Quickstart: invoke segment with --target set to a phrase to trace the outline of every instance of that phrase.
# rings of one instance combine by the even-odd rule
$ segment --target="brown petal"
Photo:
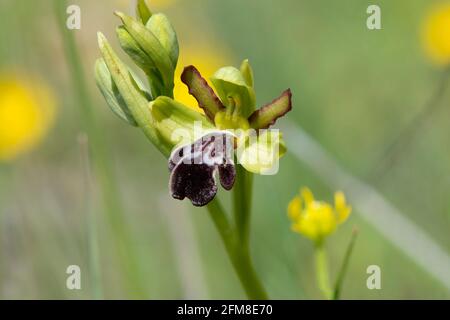
[[[202,77],[200,73],[195,67],[191,65],[185,68],[181,76],[181,81],[187,85],[190,94],[195,97],[198,103],[200,108],[202,108],[209,119],[214,123],[214,118],[216,113],[221,110],[226,108],[225,107],[216,95],[212,88],[208,85],[207,81]]]
[[[253,112],[253,113],[249,118],[249,123],[252,128],[257,129],[266,129],[275,123],[277,119],[283,116],[292,109],[292,94],[290,89],[288,89],[282,93],[281,96],[276,99],[270,103]]]

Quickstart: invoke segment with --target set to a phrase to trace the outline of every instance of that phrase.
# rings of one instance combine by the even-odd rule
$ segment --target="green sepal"
[[[246,81],[240,71],[234,67],[225,67],[218,70],[211,79],[218,95],[226,107],[231,109],[240,116],[247,118],[255,109],[255,93],[252,87],[247,85]]]
[[[194,126],[199,124],[203,130],[211,130],[215,127],[208,121],[204,115],[168,97],[162,96],[149,103],[149,105],[153,119],[154,118],[156,128],[161,140],[166,144],[173,147],[181,143],[193,142]],[[201,132],[197,132],[197,134],[201,134]]]

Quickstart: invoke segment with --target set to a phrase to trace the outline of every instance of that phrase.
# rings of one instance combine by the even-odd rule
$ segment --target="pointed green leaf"
[[[176,68],[179,54],[179,48],[177,36],[175,31],[168,18],[162,13],[158,13],[151,16],[146,25],[146,26],[158,39],[161,44],[169,55],[174,69]]]
[[[136,8],[136,14],[139,20],[145,25],[152,15],[152,14],[145,0],[138,0]]]
[[[239,70],[234,67],[225,67],[218,70],[211,79],[216,91],[222,102],[227,108],[233,108],[238,115],[247,118],[255,110],[255,94],[252,87],[248,86],[243,76]]]
[[[181,80],[188,88],[190,94],[195,97],[199,105],[199,107],[203,109],[210,120],[214,122],[215,115],[221,110],[225,108],[205,79],[201,75],[199,71],[193,66],[187,66],[184,70],[181,76]]]
[[[292,94],[290,88],[281,94],[282,95],[270,103],[255,111],[249,118],[249,122],[251,127],[255,129],[263,129],[268,128],[275,123],[277,119],[283,116],[292,109]]]

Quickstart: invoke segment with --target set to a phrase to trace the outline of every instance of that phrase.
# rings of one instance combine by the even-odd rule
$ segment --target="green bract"
[[[128,107],[126,103],[120,93],[105,63],[104,59],[97,59],[95,67],[95,75],[97,84],[105,99],[108,104],[114,113],[127,122],[134,126],[138,126]]]

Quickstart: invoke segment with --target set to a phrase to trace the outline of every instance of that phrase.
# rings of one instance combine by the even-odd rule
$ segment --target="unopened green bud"
[[[167,91],[173,89],[174,83],[174,76],[175,68],[168,53],[154,33],[147,28],[141,23],[122,13],[118,12],[115,14],[120,17],[123,23],[125,28],[146,55],[150,57],[154,63],[156,68],[161,76],[163,84]]]
[[[136,10],[136,14],[139,20],[145,25],[152,15],[152,14],[145,0],[139,0],[137,1]]]
[[[170,57],[174,71],[176,69],[179,53],[179,46],[177,36],[175,31],[168,18],[162,13],[158,13],[151,16],[146,25],[147,28],[154,34],[166,51]]]
[[[147,55],[139,45],[123,26],[119,26],[116,31],[120,44],[122,48],[130,57],[147,75],[151,73],[157,67],[151,57]]]

